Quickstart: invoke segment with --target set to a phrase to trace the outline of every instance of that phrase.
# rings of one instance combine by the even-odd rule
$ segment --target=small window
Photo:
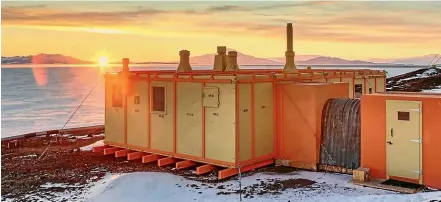
[[[369,94],[372,94],[372,88],[369,88]]]
[[[140,96],[134,96],[134,104],[140,104]]]
[[[164,86],[152,86],[152,112],[166,112],[166,87]]]
[[[411,120],[410,119],[409,112],[406,112],[398,111],[398,120],[407,121]]]
[[[118,84],[114,84],[112,90],[112,107],[122,107],[122,100],[123,102],[122,95],[122,86]]]
[[[354,97],[356,98],[360,98],[362,94],[362,84],[355,84],[355,90],[354,88],[355,92]]]

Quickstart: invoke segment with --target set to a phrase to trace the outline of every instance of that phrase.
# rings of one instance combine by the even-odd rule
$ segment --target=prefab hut
[[[157,161],[160,166],[176,163],[176,167],[184,167],[197,166],[197,174],[209,172],[215,167],[225,167],[219,173],[219,178],[223,178],[255,168],[273,163],[280,153],[284,159],[299,158],[289,153],[290,144],[280,142],[279,138],[294,141],[294,136],[303,136],[305,132],[287,127],[291,120],[282,120],[304,115],[297,111],[287,112],[280,103],[288,97],[294,97],[297,101],[305,102],[300,97],[305,96],[315,101],[303,105],[312,108],[313,116],[309,119],[316,131],[306,135],[319,136],[319,119],[322,106],[327,99],[335,97],[355,98],[360,94],[385,92],[385,71],[362,69],[297,69],[294,62],[294,54],[292,47],[292,25],[288,23],[287,30],[288,39],[285,68],[281,69],[246,69],[239,67],[235,50],[226,53],[226,47],[219,46],[212,70],[192,70],[190,63],[190,52],[186,50],[180,51],[180,63],[176,71],[163,70],[159,71],[148,70],[140,71],[130,71],[128,59],[124,59],[122,72],[105,74],[106,97],[105,102],[105,144],[109,147],[103,152],[109,154],[113,153],[117,156],[127,155],[129,159],[142,157],[143,162]],[[320,138],[305,139],[309,146],[316,149]],[[300,127],[301,122],[292,122]],[[310,162],[318,160],[314,157]],[[285,117],[280,114],[290,115]]]

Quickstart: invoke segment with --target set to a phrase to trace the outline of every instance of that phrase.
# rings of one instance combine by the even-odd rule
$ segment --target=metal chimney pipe
[[[129,58],[123,58],[122,60],[123,66],[122,71],[125,72],[129,72],[129,66],[128,68],[129,62]]]
[[[287,51],[293,51],[293,28],[292,23],[287,23],[286,33],[287,35]]]
[[[283,71],[286,72],[297,72],[297,67],[296,69],[295,61],[294,56],[295,58],[295,53],[293,50],[293,28],[292,23],[287,23],[287,27],[286,31],[287,35],[287,49],[285,53],[286,60],[285,65]]]

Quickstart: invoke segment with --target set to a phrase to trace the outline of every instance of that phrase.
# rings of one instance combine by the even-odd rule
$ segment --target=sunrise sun
[[[98,59],[98,64],[101,66],[108,66],[108,58],[105,56],[100,56]]]

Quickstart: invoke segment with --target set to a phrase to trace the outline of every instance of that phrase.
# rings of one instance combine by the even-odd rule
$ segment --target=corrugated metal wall
[[[323,110],[322,121],[322,136],[320,154],[320,164],[334,166],[349,169],[357,169],[360,165],[360,107],[360,99],[336,98],[335,99],[331,99],[326,102]]]

